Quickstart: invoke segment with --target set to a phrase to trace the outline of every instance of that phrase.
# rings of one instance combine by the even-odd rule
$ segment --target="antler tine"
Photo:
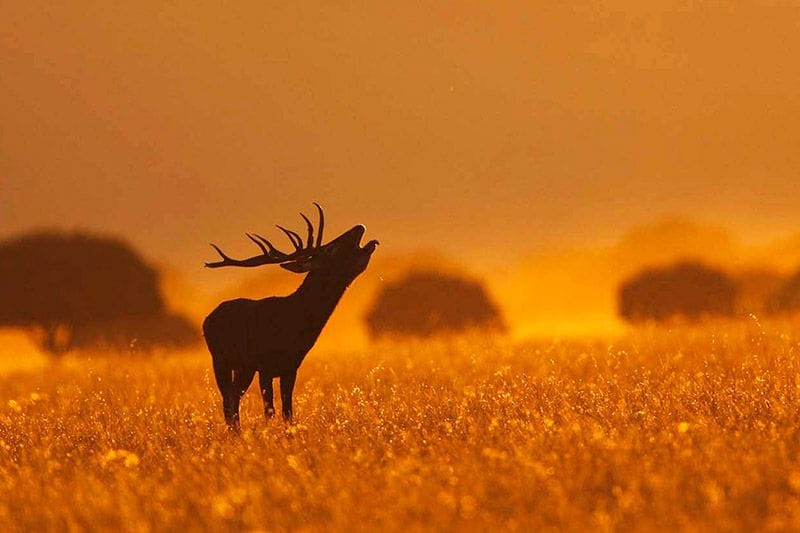
[[[300,215],[304,220],[307,226],[308,232],[306,248],[311,249],[314,243],[314,230],[313,226],[311,222],[305,214],[301,212]]]
[[[296,232],[287,229],[279,225],[275,225],[284,232],[292,243],[296,250],[296,251],[300,251],[303,249],[302,244],[302,238]]]
[[[319,217],[319,223],[315,247],[319,248],[322,244],[324,223],[324,215],[323,210],[317,202],[312,202],[316,207],[318,211]]]
[[[224,253],[218,246],[212,243],[209,244],[216,250],[216,251],[224,261],[232,261],[232,258],[231,258]],[[206,261],[205,266],[209,266],[213,264],[214,263],[207,262]]]
[[[245,235],[259,247],[262,251],[264,255],[270,255],[270,253],[263,243],[258,240],[249,233],[245,233]]]
[[[285,257],[289,254],[284,253],[273,246],[269,240],[258,234],[252,234],[257,238],[268,248],[269,252],[268,252],[271,257]]]

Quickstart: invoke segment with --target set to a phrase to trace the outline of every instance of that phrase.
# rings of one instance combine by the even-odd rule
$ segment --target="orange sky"
[[[800,226],[800,9],[795,2],[663,2],[366,2],[331,8],[331,2],[245,2],[217,3],[71,2],[72,7],[30,1],[5,3],[0,24],[0,237],[36,226],[80,227],[127,235],[149,255],[190,271],[211,255],[210,240],[234,252],[252,252],[241,232],[302,222],[295,212],[316,199],[328,209],[332,231],[360,222],[391,249],[440,248],[463,259],[499,260],[557,242],[586,243],[610,239],[631,227],[670,212],[728,225],[750,237],[788,233]]]

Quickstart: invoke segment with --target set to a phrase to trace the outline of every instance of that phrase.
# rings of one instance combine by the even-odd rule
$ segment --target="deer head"
[[[315,227],[304,213],[300,213],[307,226],[307,236],[305,240],[296,232],[277,225],[286,235],[295,249],[291,254],[280,251],[261,235],[246,233],[247,237],[261,249],[261,254],[245,259],[234,259],[225,254],[218,246],[211,244],[221,257],[219,261],[205,263],[206,268],[215,268],[228,266],[249,267],[271,264],[277,264],[287,270],[297,273],[319,272],[340,278],[349,282],[366,269],[370,258],[379,243],[377,240],[371,240],[361,247],[361,240],[366,230],[363,225],[357,225],[326,244],[322,244],[324,221],[324,214],[320,205],[314,202],[319,214],[319,221],[315,236]]]

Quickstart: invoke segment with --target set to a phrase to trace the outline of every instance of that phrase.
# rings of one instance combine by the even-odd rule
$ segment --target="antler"
[[[251,267],[269,264],[278,264],[310,256],[322,248],[322,240],[324,224],[324,214],[320,205],[314,202],[319,214],[319,222],[316,234],[316,242],[314,242],[314,227],[306,215],[301,212],[300,214],[306,223],[308,232],[307,241],[305,245],[300,235],[279,225],[277,227],[285,233],[296,250],[288,254],[279,250],[265,238],[258,234],[244,234],[261,249],[262,254],[245,259],[235,259],[228,256],[215,244],[211,244],[223,260],[212,262],[206,262],[205,266],[209,268],[215,268],[227,266]]]

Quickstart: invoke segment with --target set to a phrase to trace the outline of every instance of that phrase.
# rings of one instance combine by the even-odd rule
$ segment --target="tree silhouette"
[[[71,348],[97,345],[120,346],[139,338],[147,345],[166,341],[185,342],[192,336],[193,329],[185,318],[167,314],[159,289],[157,273],[151,268],[126,244],[120,240],[77,233],[39,232],[0,242],[0,294],[4,295],[0,309],[0,325],[30,328],[44,352],[59,354]]]
[[[412,271],[400,280],[386,285],[379,294],[366,316],[367,326],[371,337],[426,337],[444,333],[460,332],[471,329],[482,329],[499,331],[505,328],[499,309],[490,298],[482,284],[475,280],[460,276],[432,271]]]
[[[646,269],[621,285],[619,292],[619,312],[622,317],[630,321],[655,320],[664,320],[680,316],[693,319],[706,315],[733,315],[737,294],[737,286],[733,279],[724,273],[695,262],[681,262],[669,267]]]

